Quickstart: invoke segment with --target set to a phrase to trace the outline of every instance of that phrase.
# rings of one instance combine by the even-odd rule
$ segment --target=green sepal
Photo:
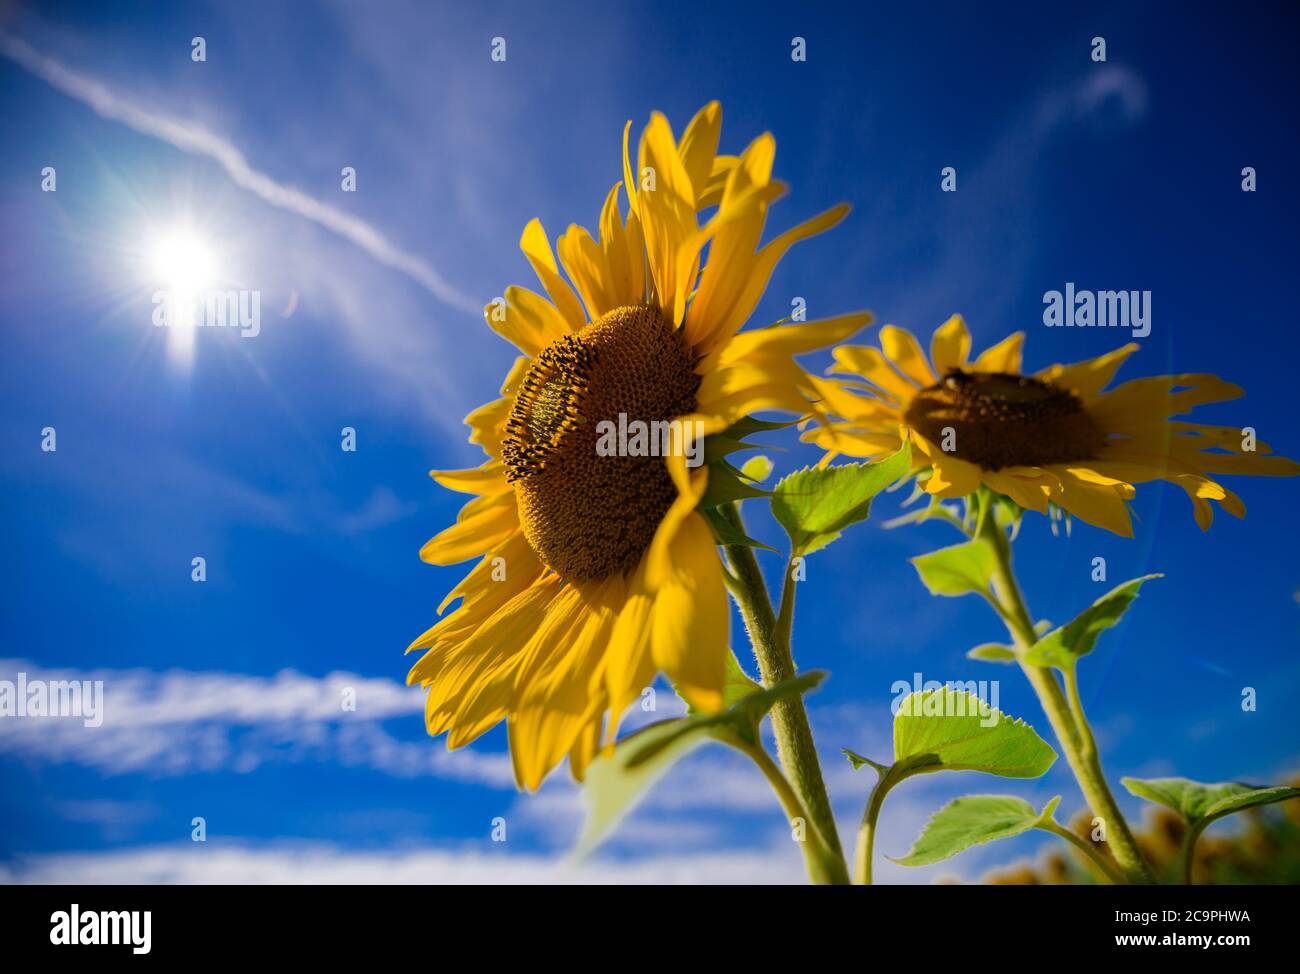
[[[1015,663],[1017,659],[1015,652],[1011,647],[1002,644],[988,643],[976,647],[968,651],[966,655],[969,659],[998,663],[1009,664]]]
[[[698,509],[705,510],[735,501],[772,496],[771,492],[752,486],[752,482],[738,469],[725,460],[717,460],[709,465],[708,481],[705,493],[699,503]]]
[[[717,507],[709,507],[700,511],[710,526],[718,545],[727,546],[741,545],[776,552],[776,549],[747,535],[726,518]]]

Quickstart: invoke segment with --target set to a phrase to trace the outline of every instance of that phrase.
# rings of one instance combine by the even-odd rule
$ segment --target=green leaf
[[[968,658],[982,661],[1002,663],[1014,663],[1017,658],[1015,652],[1009,647],[1003,644],[989,643],[975,647],[966,653]]]
[[[1029,725],[990,707],[972,693],[945,688],[909,694],[900,704],[894,722],[895,765],[910,773],[944,770],[973,770],[1012,778],[1033,778],[1044,774],[1056,760],[1056,752]]]
[[[617,823],[672,766],[675,762],[710,740],[706,728],[689,717],[656,723],[633,734],[617,744],[612,755],[595,760],[588,769],[582,791],[587,809],[587,819],[575,850],[576,855],[585,856],[596,847]]]
[[[826,675],[825,671],[810,671],[776,685],[769,689],[751,679],[744,671],[733,653],[728,653],[723,692],[724,710],[718,714],[710,714],[688,706],[688,715],[700,721],[714,737],[725,742],[752,745],[759,743],[759,723],[779,700],[811,691],[823,681]]]
[[[1300,797],[1300,788],[1278,786],[1270,787],[1256,787],[1234,782],[1205,784],[1178,777],[1151,779],[1125,777],[1120,780],[1133,795],[1172,808],[1191,826],[1205,827],[1218,818],[1249,808]]]
[[[892,860],[904,866],[925,866],[950,858],[976,845],[1015,836],[1030,830],[1051,814],[1060,797],[1054,798],[1040,814],[1027,801],[1010,796],[974,795],[957,798],[946,805],[932,816],[906,856]]]
[[[1097,600],[1072,621],[1042,637],[1025,656],[1027,662],[1041,666],[1051,666],[1068,671],[1076,665],[1078,659],[1092,651],[1101,633],[1117,624],[1137,596],[1142,585],[1151,579],[1163,577],[1159,574],[1150,574],[1123,583]]]
[[[582,792],[588,816],[574,853],[581,857],[591,852],[675,762],[711,740],[756,743],[758,736],[758,723],[779,700],[807,692],[818,686],[827,675],[821,671],[807,672],[770,688],[760,688],[744,693],[744,683],[758,687],[745,676],[733,654],[723,695],[732,703],[718,714],[694,712],[685,717],[656,723],[635,732],[617,743],[611,755],[598,757],[588,768]]]
[[[810,671],[770,687],[760,689],[740,699],[720,715],[719,720],[734,722],[739,719],[745,719],[756,722],[766,715],[776,703],[789,697],[800,696],[817,688],[824,680],[827,675],[826,671]]]
[[[774,515],[790,536],[794,555],[805,555],[826,546],[838,538],[844,529],[868,517],[872,499],[884,489],[907,474],[911,464],[910,444],[905,444],[898,452],[876,463],[851,463],[828,467],[805,468],[781,480],[775,487],[771,502]]]
[[[984,593],[988,591],[996,562],[996,555],[990,543],[981,537],[971,541],[940,549],[911,559],[925,585],[934,595],[957,596],[972,592]]]

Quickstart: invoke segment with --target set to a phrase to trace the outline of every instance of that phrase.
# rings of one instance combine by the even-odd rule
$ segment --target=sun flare
[[[187,294],[195,294],[213,286],[216,278],[216,264],[214,251],[196,234],[186,229],[161,235],[154,241],[149,251],[149,268],[156,284],[170,291]]]
[[[186,226],[155,235],[145,254],[147,280],[155,290],[155,303],[165,300],[168,310],[167,352],[172,361],[186,368],[193,364],[196,340],[197,311],[205,294],[219,285],[219,270],[216,252],[200,235]]]

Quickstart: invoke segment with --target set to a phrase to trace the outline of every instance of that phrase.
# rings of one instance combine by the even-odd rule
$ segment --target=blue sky
[[[572,221],[591,226],[620,169],[621,126],[661,109],[679,129],[707,99],[724,103],[723,149],[736,152],[765,129],[778,138],[777,172],[792,188],[770,217],[777,231],[844,199],[855,208],[843,226],[796,249],[777,272],[755,320],[779,319],[801,295],[815,317],[862,308],[926,335],[952,312],[966,315],[979,348],[1023,328],[1030,368],[1097,355],[1123,341],[1115,331],[1043,328],[1042,294],[1065,286],[1152,291],[1153,329],[1121,376],[1212,370],[1246,387],[1246,398],[1205,411],[1206,421],[1255,426],[1280,454],[1300,456],[1292,387],[1299,342],[1291,317],[1299,155],[1293,113],[1295,12],[1102,3],[1076,13],[1017,4],[866,11],[860,5],[492,4],[17,4],[0,13],[0,113],[6,121],[0,182],[1,465],[11,527],[1,555],[4,678],[58,671],[105,679],[108,718],[98,730],[56,721],[0,720],[0,878],[307,879],[798,879],[801,865],[760,775],[720,750],[705,750],[675,771],[605,852],[581,872],[563,857],[581,817],[577,794],[560,773],[535,797],[515,795],[500,730],[452,756],[423,733],[418,692],[403,689],[406,647],[462,572],[421,564],[419,545],[453,518],[463,498],[435,487],[425,471],[477,463],[460,419],[495,393],[514,353],[473,310],[530,274],[515,241],[533,215],[555,236]],[[1062,623],[1105,589],[1088,580],[1092,558],[1107,557],[1111,581],[1164,571],[1085,668],[1082,685],[1114,779],[1126,774],[1271,780],[1297,767],[1298,623],[1294,481],[1235,481],[1250,513],[1200,532],[1179,488],[1143,489],[1135,541],[1080,525],[1059,539],[1031,517],[1017,547],[1034,613]],[[858,815],[869,783],[840,764],[839,746],[885,758],[894,680],[1002,678],[1001,707],[1041,726],[1039,709],[1014,674],[964,660],[964,651],[1001,633],[976,600],[931,600],[905,558],[952,541],[941,525],[884,531],[897,495],[880,501],[877,519],[814,557],[795,630],[798,662],[833,674],[809,705],[846,830]],[[184,222],[214,250],[223,284],[261,293],[261,334],[201,328],[188,363],[152,324],[150,242]],[[948,795],[989,790],[1081,803],[1060,767],[1039,782],[914,781],[887,804],[880,850],[896,856]],[[1035,853],[1029,838],[923,870],[881,869],[887,881],[924,881]],[[785,439],[779,470],[812,457]],[[958,170],[958,192],[939,192],[942,167]],[[489,841],[493,817],[507,818],[509,841]],[[208,842],[190,842],[192,817],[207,819]],[[357,452],[339,450],[341,427],[357,429]],[[1242,167],[1258,170],[1258,192],[1241,192]],[[357,192],[340,191],[341,167],[357,170]],[[807,38],[808,61],[791,62],[793,36]],[[1089,59],[1095,35],[1107,38],[1107,63]],[[207,559],[207,582],[191,582],[192,557]],[[206,38],[207,62],[191,61],[191,37]],[[1245,686],[1258,688],[1258,711],[1240,710]],[[355,714],[337,706],[347,686],[358,688]],[[57,429],[57,453],[40,451],[45,426]],[[756,514],[753,532],[775,541],[772,522]],[[489,59],[494,36],[506,38],[507,61]],[[40,191],[45,166],[57,170],[57,192]]]

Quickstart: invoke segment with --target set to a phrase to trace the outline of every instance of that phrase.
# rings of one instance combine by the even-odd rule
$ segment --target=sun
[[[201,235],[188,226],[180,226],[154,235],[145,252],[145,273],[150,284],[155,290],[156,300],[164,299],[169,309],[168,318],[167,351],[174,363],[188,370],[194,360],[197,328],[206,294],[220,285],[220,273],[217,253]]]
[[[149,251],[149,264],[151,273],[160,287],[181,294],[198,294],[216,284],[217,270],[214,252],[201,237],[189,230],[178,230],[161,235],[155,240]]]

